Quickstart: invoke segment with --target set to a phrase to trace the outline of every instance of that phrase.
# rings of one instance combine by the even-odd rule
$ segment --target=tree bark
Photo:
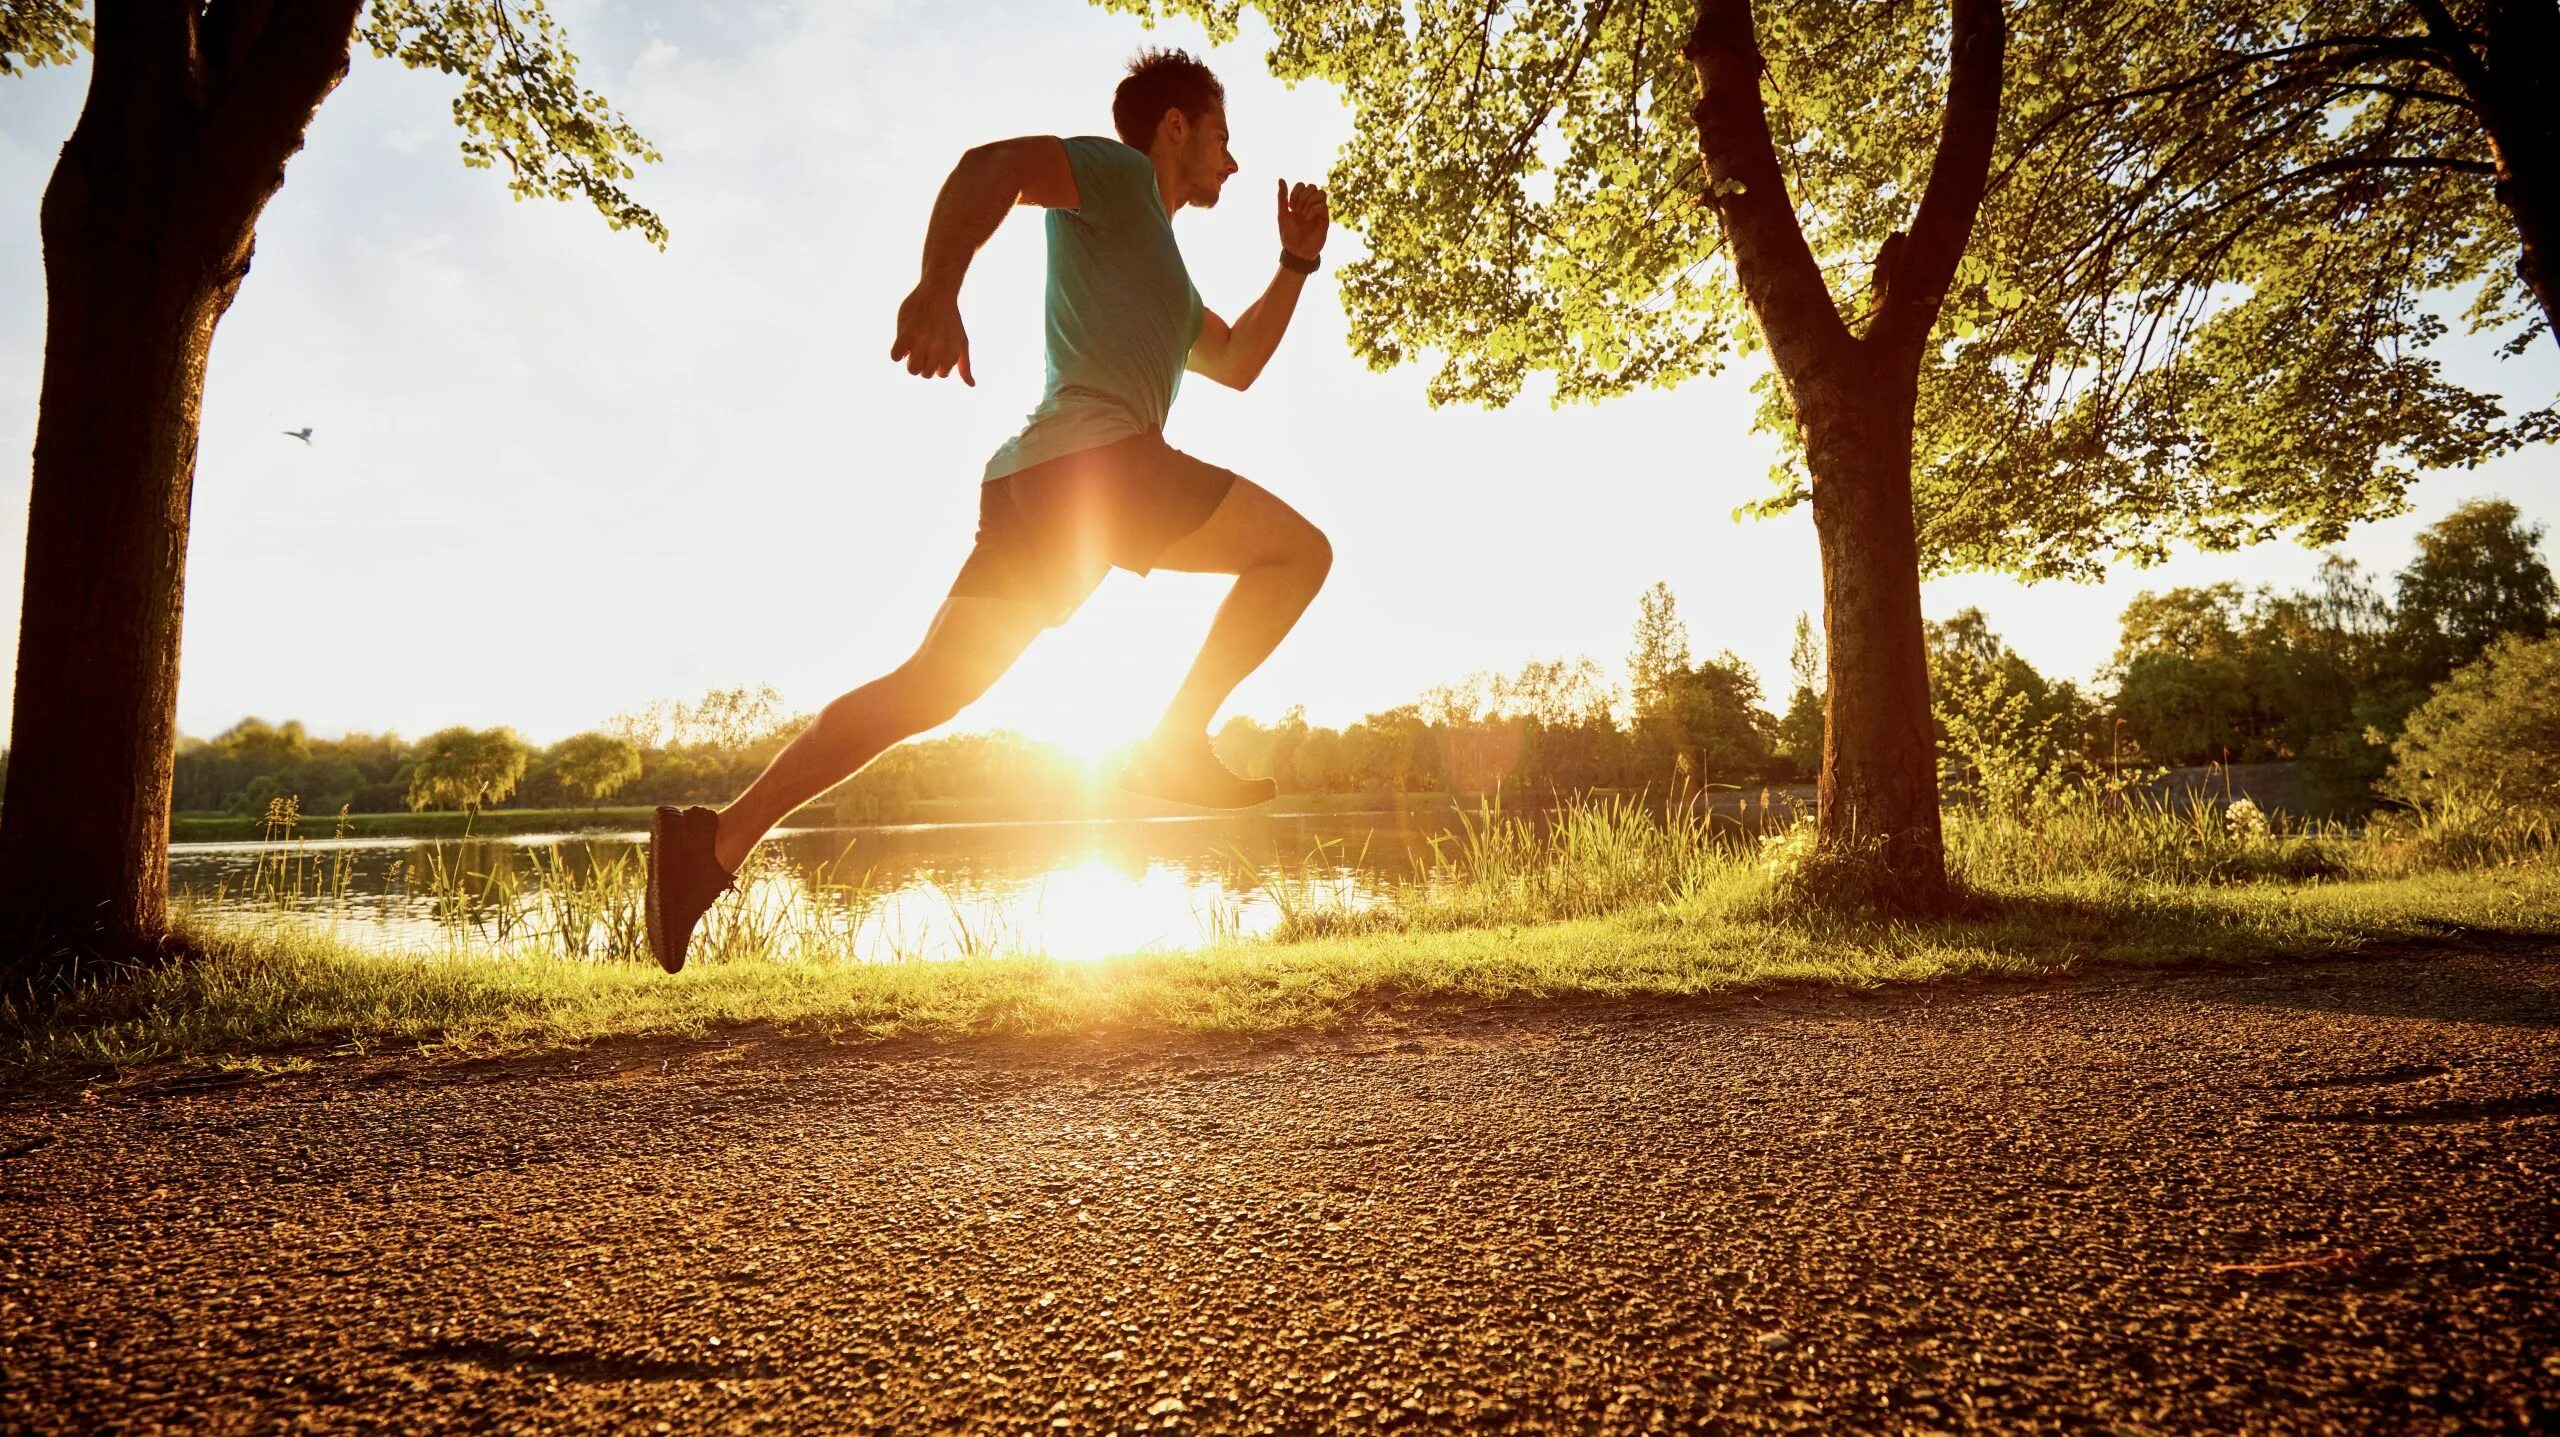
[[[1948,89],[1937,155],[1909,234],[1895,233],[1877,257],[1873,304],[1863,334],[1845,323],[1789,201],[1759,86],[1764,67],[1749,0],[1703,0],[1685,52],[1698,74],[1701,95],[1695,112],[1709,204],[1717,213],[1745,296],[1763,332],[1804,442],[1824,578],[1828,697],[1818,804],[1818,850],[1832,861],[1827,872],[1856,887],[1837,896],[1910,912],[1940,911],[1950,903],[1937,787],[1911,480],[1916,381],[1927,342],[1980,206],[1998,118],[2006,34],[1998,0],[1953,0]]]
[[[226,0],[205,10],[153,0],[101,0],[88,99],[46,191],[41,217],[48,305],[6,796],[0,804],[0,911],[8,927],[7,969],[20,981],[53,982],[85,961],[126,959],[155,947],[163,936],[183,580],[204,375],[213,333],[249,268],[255,221],[320,101],[345,70],[358,0],[299,2],[277,16],[256,0]]]
[[[2560,0],[2495,0],[2486,16],[2484,65],[2487,93],[2480,97],[2497,167],[2493,192],[2515,220],[2520,240],[2519,274],[2542,310],[2555,342],[2560,342]]]

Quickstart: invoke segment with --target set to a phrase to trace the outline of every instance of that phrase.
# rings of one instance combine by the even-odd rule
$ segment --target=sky
[[[195,492],[178,718],[183,732],[206,737],[251,714],[327,733],[505,725],[546,743],[659,699],[766,682],[807,711],[909,654],[971,543],[980,468],[1035,402],[1040,381],[1040,225],[1018,213],[979,255],[963,297],[978,385],[916,380],[885,357],[936,188],[966,147],[1017,133],[1109,133],[1109,92],[1141,43],[1190,44],[1225,79],[1239,173],[1218,209],[1185,211],[1175,226],[1204,302],[1231,318],[1261,291],[1276,251],[1271,180],[1322,180],[1352,122],[1329,89],[1272,82],[1255,33],[1215,51],[1183,24],[1151,31],[1075,0],[822,0],[742,6],[554,0],[583,70],[665,154],[629,186],[673,231],[663,254],[581,206],[511,200],[499,178],[458,163],[447,79],[359,56],[262,219],[254,268],[214,342]],[[1641,592],[1668,581],[1700,655],[1731,649],[1781,691],[1795,615],[1819,609],[1818,558],[1808,515],[1736,522],[1732,510],[1767,493],[1774,440],[1752,432],[1749,364],[1666,391],[1556,410],[1533,393],[1504,411],[1427,407],[1421,367],[1373,373],[1351,355],[1334,275],[1360,241],[1340,225],[1277,358],[1249,393],[1186,382],[1167,437],[1274,490],[1328,531],[1337,559],[1326,592],[1227,712],[1341,724],[1472,672],[1588,653],[1618,678]],[[1120,574],[954,727],[1009,727],[1097,754],[1150,728],[1210,621],[1222,580]],[[0,80],[0,455],[0,593],[19,594],[44,315],[37,204],[88,77],[85,66]],[[2040,670],[2088,680],[2107,662],[2122,605],[2139,590],[2228,579],[2286,587],[2309,580],[2319,555],[2286,543],[2062,584],[1955,575],[1925,587],[1932,618],[1974,605]],[[2547,448],[2421,482],[2412,514],[2359,528],[2343,550],[2383,575],[2407,562],[2416,531],[2468,498],[2499,494],[2560,529],[2560,452]],[[2560,391],[2560,347],[2501,364],[2481,341],[2441,346],[2456,377],[2528,399]]]

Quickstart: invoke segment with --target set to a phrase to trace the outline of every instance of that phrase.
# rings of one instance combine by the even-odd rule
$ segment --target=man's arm
[[[1270,359],[1287,328],[1305,281],[1305,274],[1280,265],[1263,294],[1231,324],[1204,310],[1201,331],[1187,359],[1188,369],[1236,390],[1248,389]],[[1311,185],[1290,186],[1284,181],[1279,184],[1279,227],[1283,250],[1311,261],[1319,256],[1329,228],[1328,200],[1323,190]]]
[[[919,283],[900,306],[891,359],[904,361],[911,374],[940,378],[956,371],[973,387],[966,333],[958,309],[958,295],[969,264],[1009,211],[1018,204],[1075,209],[1081,197],[1062,142],[1054,136],[1034,136],[989,143],[967,151],[941,187],[929,222]]]

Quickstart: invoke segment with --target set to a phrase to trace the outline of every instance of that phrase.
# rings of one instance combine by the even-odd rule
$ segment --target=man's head
[[[1208,68],[1181,49],[1141,51],[1114,95],[1113,120],[1121,140],[1149,154],[1180,191],[1166,197],[1174,203],[1214,207],[1226,179],[1238,169],[1228,147],[1223,86]]]

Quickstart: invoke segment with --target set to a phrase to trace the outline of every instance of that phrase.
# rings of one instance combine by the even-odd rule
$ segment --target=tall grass
[[[1391,931],[1441,931],[1575,920],[1682,903],[1729,890],[1756,867],[1751,849],[1734,819],[1682,805],[1659,812],[1638,799],[1621,796],[1568,801],[1540,814],[1518,814],[1489,805],[1459,817],[1456,828],[1430,839],[1413,876],[1358,892],[1325,880],[1322,850],[1296,872],[1281,872],[1261,879],[1281,916],[1271,937],[1283,942]]]
[[[1786,815],[1757,833],[1692,808],[1657,809],[1627,798],[1570,802],[1541,816],[1484,809],[1430,844],[1429,857],[1414,876],[1354,897],[1325,887],[1326,854],[1261,882],[1283,916],[1272,936],[1280,942],[1376,933],[1445,931],[1652,913],[1674,918],[1713,910],[1776,918],[1807,905],[1778,898],[1794,875],[1817,871],[1812,819]],[[2483,806],[2386,816],[2361,829],[2268,817],[2247,800],[2092,789],[2017,807],[1956,807],[1944,815],[1949,875],[1959,888],[1986,899],[2090,882],[2144,885],[2156,889],[2406,878],[2458,871],[2545,865],[2560,849],[2549,821]]]

